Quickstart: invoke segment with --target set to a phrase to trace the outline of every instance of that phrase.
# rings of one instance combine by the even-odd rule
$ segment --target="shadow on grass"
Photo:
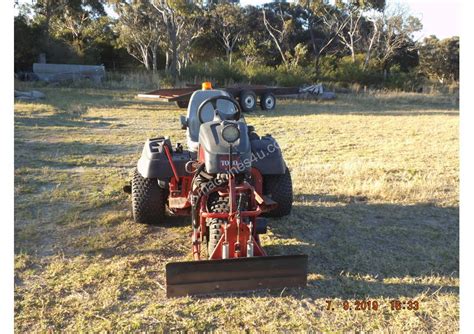
[[[125,233],[126,237],[115,240],[110,239],[100,246],[88,247],[81,249],[80,245],[77,249],[67,249],[68,254],[86,254],[93,257],[99,255],[103,258],[124,257],[135,257],[140,256],[153,255],[165,258],[181,258],[187,256],[191,245],[191,226],[190,217],[184,216],[166,216],[165,220],[161,224],[151,225],[140,224],[133,222],[133,217],[123,217],[119,220],[115,221],[113,225],[109,224],[107,233],[113,234],[112,229],[119,229],[121,224],[129,224],[128,227],[131,230],[139,228],[142,232],[138,235],[131,236]],[[126,204],[119,207],[111,207],[108,211],[125,209],[131,211],[131,204],[129,200]],[[184,228],[189,227],[185,233],[168,233],[167,230],[175,228]],[[69,226],[70,233],[77,231],[77,226]],[[143,248],[144,244],[149,245]]]
[[[56,109],[67,113],[71,110],[81,109],[86,109],[89,107],[102,108],[120,108],[135,105],[139,105],[147,107],[156,108],[159,106],[172,106],[176,109],[175,105],[165,102],[148,100],[136,99],[135,95],[139,93],[138,91],[122,91],[102,89],[95,89],[87,88],[85,89],[77,88],[57,89],[47,88],[43,90],[46,94],[46,98],[39,103],[44,104],[48,104]]]
[[[18,116],[15,117],[15,126],[37,127],[62,127],[85,128],[104,128],[110,126],[112,123],[105,121],[102,119],[82,118],[68,114],[63,113],[53,115],[33,117],[31,116],[26,117]],[[108,118],[107,120],[111,121],[115,119]]]
[[[137,152],[137,145],[113,144],[85,143],[80,141],[62,142],[27,141],[17,140],[15,144],[15,168],[24,167],[36,167],[41,168],[46,167],[58,169],[64,169],[76,167],[110,167],[110,161],[115,159],[120,160],[124,155]]]
[[[458,287],[423,283],[422,279],[429,277],[457,278],[459,274],[459,223],[457,207],[445,208],[428,205],[413,205],[367,204],[361,199],[347,198],[348,205],[324,206],[295,206],[292,213],[289,217],[271,220],[270,225],[272,231],[278,239],[278,244],[264,246],[269,255],[309,254],[309,274],[322,275],[322,279],[310,279],[308,288],[293,292],[302,296],[350,298],[414,296],[422,292],[435,292],[436,290],[457,293]],[[335,202],[335,197],[319,196],[320,202]],[[403,281],[396,282],[406,277],[410,283]],[[384,279],[396,281],[387,284]],[[409,277],[414,278],[412,284]],[[311,196],[303,195],[306,199]]]
[[[272,235],[263,245],[269,255],[308,254],[308,287],[210,295],[195,298],[234,298],[291,296],[299,300],[325,298],[357,299],[380,298],[419,298],[420,294],[452,293],[458,294],[459,290],[454,281],[459,275],[459,223],[457,207],[439,207],[427,204],[412,205],[370,204],[364,201],[364,197],[315,195],[300,194],[296,197],[318,201],[307,205],[295,205],[289,217],[268,220]],[[164,225],[156,226],[145,226],[145,230],[138,237],[133,233],[117,242],[107,241],[105,247],[98,247],[87,251],[80,248],[65,251],[71,255],[85,254],[94,258],[99,254],[103,258],[155,255],[167,262],[180,261],[190,254],[191,244],[190,217],[169,217]],[[130,224],[129,228],[136,228],[129,217],[124,216],[109,228],[115,229],[124,224]],[[164,282],[164,268],[151,274],[159,281]],[[118,207],[114,205],[106,210],[122,210],[130,205],[128,201]],[[72,235],[77,232],[77,226],[70,225]],[[168,233],[167,229],[178,229]],[[324,203],[332,203],[325,207]],[[152,266],[156,264],[145,262]],[[149,246],[143,247],[146,242]]]
[[[297,288],[211,295],[198,298],[264,296],[292,296],[298,299],[330,298],[355,299],[374,298],[414,298],[421,294],[448,293],[458,294],[459,290],[454,281],[459,276],[459,248],[458,207],[443,208],[427,204],[413,205],[367,204],[362,197],[339,197],[321,195],[317,197],[320,203],[344,200],[348,204],[340,203],[335,206],[309,205],[298,205],[294,207],[291,216],[268,220],[273,235],[264,247],[269,255],[307,254],[309,258],[308,263],[308,286],[304,288]],[[150,254],[156,254],[176,260],[190,252],[190,233],[173,241],[175,246],[166,245],[157,249],[140,250],[133,247],[122,249],[109,248],[94,250],[107,257]],[[174,227],[185,227],[189,225],[189,217],[172,217],[165,226],[149,226],[147,233],[158,237],[163,233],[163,229]],[[307,198],[316,198],[309,195],[299,195]]]
[[[308,254],[308,287],[276,290],[207,295],[199,298],[259,297],[272,296],[292,296],[298,299],[334,298],[349,299],[390,298],[413,298],[423,294],[449,293],[458,294],[460,290],[450,278],[459,278],[459,232],[457,207],[445,208],[428,205],[410,205],[368,204],[349,196],[342,199],[349,203],[329,207],[314,205],[308,206],[296,205],[289,217],[268,220],[274,236],[270,239],[273,244],[263,246],[269,255]],[[321,202],[335,202],[342,198],[332,196],[317,196]],[[308,198],[315,195],[300,195]]]

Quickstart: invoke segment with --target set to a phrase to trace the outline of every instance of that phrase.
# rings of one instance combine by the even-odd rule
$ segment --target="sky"
[[[458,37],[461,32],[461,26],[460,22],[461,16],[461,0],[386,0],[388,5],[400,3],[399,4],[407,6],[412,14],[413,15],[421,19],[423,26],[423,30],[414,35],[415,39],[422,39],[427,36],[431,35],[435,35],[440,39],[457,35]],[[257,5],[269,2],[268,0],[240,0],[241,5]]]
[[[420,32],[421,38],[433,34],[440,38],[450,37],[455,35],[459,36],[461,32],[461,1],[459,0],[412,0],[400,1],[400,3],[406,3],[413,14],[421,19],[423,26],[423,30]]]

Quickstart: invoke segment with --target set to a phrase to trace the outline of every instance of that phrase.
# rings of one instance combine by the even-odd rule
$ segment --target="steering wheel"
[[[197,111],[197,115],[199,120],[201,124],[205,123],[202,118],[202,109],[203,111],[205,105],[209,103],[211,103],[214,109],[214,112],[218,111],[217,106],[217,101],[219,100],[223,100],[231,102],[236,108],[237,112],[234,113],[232,119],[237,121],[241,118],[241,114],[242,114],[241,108],[237,101],[233,98],[228,96],[215,96],[207,99],[202,102],[199,106]]]

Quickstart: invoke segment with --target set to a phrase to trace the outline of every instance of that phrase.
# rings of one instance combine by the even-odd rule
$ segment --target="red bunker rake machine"
[[[134,220],[139,223],[152,224],[165,224],[166,215],[187,215],[191,217],[193,261],[166,264],[166,288],[168,297],[271,288],[305,286],[307,281],[307,255],[268,256],[260,243],[259,234],[266,233],[267,221],[265,217],[280,217],[290,213],[292,206],[292,183],[290,174],[277,143],[270,135],[259,137],[252,127],[247,125],[242,115],[240,105],[226,91],[210,89],[210,84],[205,83],[202,90],[194,92],[189,103],[187,117],[181,116],[182,127],[187,133],[187,151],[178,143],[174,149],[169,139],[164,137],[151,138],[146,141],[131,183],[132,207]]]

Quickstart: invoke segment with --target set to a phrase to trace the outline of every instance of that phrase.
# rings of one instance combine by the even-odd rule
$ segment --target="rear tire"
[[[269,212],[265,213],[265,216],[270,217],[282,217],[287,215],[291,213],[293,198],[292,181],[290,172],[287,167],[285,173],[280,175],[265,175],[263,182],[263,189],[264,195],[268,196],[278,203],[277,208]]]
[[[165,190],[159,187],[158,184],[157,179],[153,178],[144,178],[135,168],[132,183],[132,209],[134,221],[137,223],[152,225],[160,224],[164,222],[165,216],[166,195]]]
[[[255,110],[256,108],[257,102],[257,98],[256,94],[252,91],[248,90],[243,90],[240,94],[239,100],[240,104],[241,107],[244,112],[251,112]]]
[[[225,219],[211,219],[209,225],[208,251],[209,259],[217,245],[222,235],[221,226],[225,223]],[[217,193],[213,193],[216,195],[209,198],[208,206],[209,212],[218,212],[220,213],[225,212],[229,212],[229,208],[228,197],[223,197],[217,196]]]
[[[276,105],[276,97],[271,93],[266,93],[262,95],[260,99],[260,106],[262,110],[268,110],[270,111],[275,109]]]

